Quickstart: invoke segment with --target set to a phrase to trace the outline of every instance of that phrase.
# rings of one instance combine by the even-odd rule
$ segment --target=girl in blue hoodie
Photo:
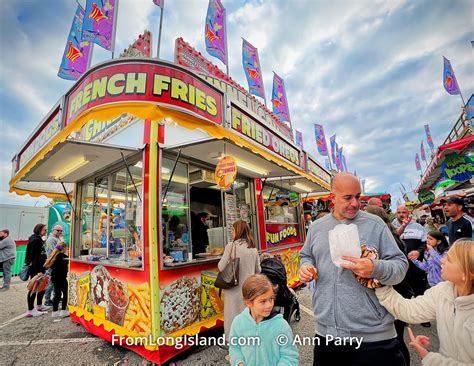
[[[298,365],[298,349],[293,343],[293,335],[290,327],[281,314],[273,311],[275,295],[273,285],[266,276],[258,274],[248,277],[243,284],[242,288],[243,298],[247,308],[233,320],[229,338],[229,349],[231,365],[238,366],[285,365]]]

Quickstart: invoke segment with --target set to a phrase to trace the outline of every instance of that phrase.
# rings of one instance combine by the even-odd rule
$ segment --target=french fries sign
[[[67,108],[65,125],[69,124],[83,112],[102,105],[120,102],[143,102],[158,103],[188,111],[215,123],[221,125],[223,120],[222,108],[223,100],[223,94],[196,77],[175,66],[156,63],[132,62],[126,64],[106,66],[98,70],[94,70],[68,94],[66,104]]]

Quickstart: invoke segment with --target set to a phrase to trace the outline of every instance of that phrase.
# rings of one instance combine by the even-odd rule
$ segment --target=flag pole
[[[118,12],[119,0],[116,0],[115,4],[114,13],[114,17],[113,34],[112,53],[112,59],[114,59],[116,38],[116,30],[118,19]]]
[[[159,31],[157,49],[157,58],[159,58],[160,52],[161,39],[162,27],[163,20],[164,4],[164,0],[162,0],[162,2],[160,8],[160,16]]]
[[[225,31],[224,29],[225,42],[226,60],[226,73],[228,77],[229,75],[229,70],[228,53],[228,49],[227,30],[227,25],[226,14],[226,10],[224,7],[224,25]]]

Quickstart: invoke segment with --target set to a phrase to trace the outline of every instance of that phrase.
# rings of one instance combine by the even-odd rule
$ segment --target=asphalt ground
[[[23,317],[26,310],[26,284],[16,277],[12,281],[12,285],[9,291],[0,293],[0,365],[150,365],[151,363],[127,349],[112,345],[86,332],[81,326],[71,322],[69,318],[56,319],[51,317],[51,311],[47,314],[34,318]],[[194,347],[173,359],[166,365],[195,366],[229,365],[224,358],[228,352],[216,346]],[[291,326],[294,334],[303,337],[314,337],[314,318],[311,308],[311,294],[309,288],[302,288],[297,294],[301,307],[301,319],[298,323],[292,319]],[[428,335],[431,341],[430,350],[438,350],[439,346],[436,330],[436,324],[432,323],[431,328],[425,328],[418,325],[413,326],[414,333]],[[300,365],[312,365],[313,353],[313,346],[301,346],[299,349]],[[420,359],[411,349],[411,366],[421,365]],[[219,336],[221,332],[214,332],[213,336]]]

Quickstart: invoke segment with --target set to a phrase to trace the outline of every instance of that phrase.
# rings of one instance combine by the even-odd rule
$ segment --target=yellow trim
[[[49,198],[58,198],[62,199],[67,200],[67,196],[65,194],[61,194],[52,192],[34,191],[12,187],[8,191],[13,192],[19,195],[29,195],[33,197],[36,197],[45,196]]]
[[[226,138],[237,144],[238,146],[247,148],[253,152],[258,154],[268,160],[274,162],[283,167],[329,190],[330,186],[321,180],[309,174],[287,162],[283,159],[270,153],[263,148],[245,139],[233,132],[223,127],[213,123],[167,107],[155,105],[147,102],[126,102],[122,103],[103,105],[86,111],[79,116],[62,130],[41,149],[36,154],[10,181],[10,192],[22,191],[14,186],[20,180],[59,143],[64,141],[72,132],[80,130],[86,122],[92,119],[103,120],[103,121],[112,119],[124,113],[130,113],[141,119],[150,119],[153,121],[157,121],[167,117],[171,118],[184,127],[190,129],[200,128],[211,136],[219,139]]]
[[[108,320],[94,316],[94,314],[75,306],[69,305],[69,311],[79,317],[83,318],[87,321],[91,321],[94,325],[98,327],[102,325],[107,332],[111,332],[113,330],[118,336],[135,338],[136,337],[148,337],[145,335],[133,332],[128,329],[111,322]],[[221,313],[210,318],[191,325],[175,332],[165,335],[170,338],[176,338],[184,335],[193,336],[199,333],[202,327],[209,329],[215,326],[218,320],[223,321],[223,314]],[[144,348],[150,351],[155,351],[159,350],[159,345],[144,345]],[[155,340],[159,337],[152,335],[152,339]]]
[[[152,120],[150,128],[149,165],[148,169],[149,181],[148,204],[149,252],[149,263],[151,294],[151,309],[152,333],[155,338],[160,335],[160,304],[159,271],[159,266],[158,220],[157,214],[158,208],[158,178],[157,174],[158,168],[158,123]]]
[[[62,130],[41,149],[35,155],[9,182],[11,192],[16,192],[15,184],[19,181],[40,161],[58,144],[66,140],[71,133],[81,129],[85,123],[92,119],[96,119],[106,121],[117,117],[122,114],[129,113],[134,115],[139,118],[143,119],[160,120],[163,115],[160,107],[153,104],[142,102],[128,102],[124,103],[100,106],[86,111]]]

